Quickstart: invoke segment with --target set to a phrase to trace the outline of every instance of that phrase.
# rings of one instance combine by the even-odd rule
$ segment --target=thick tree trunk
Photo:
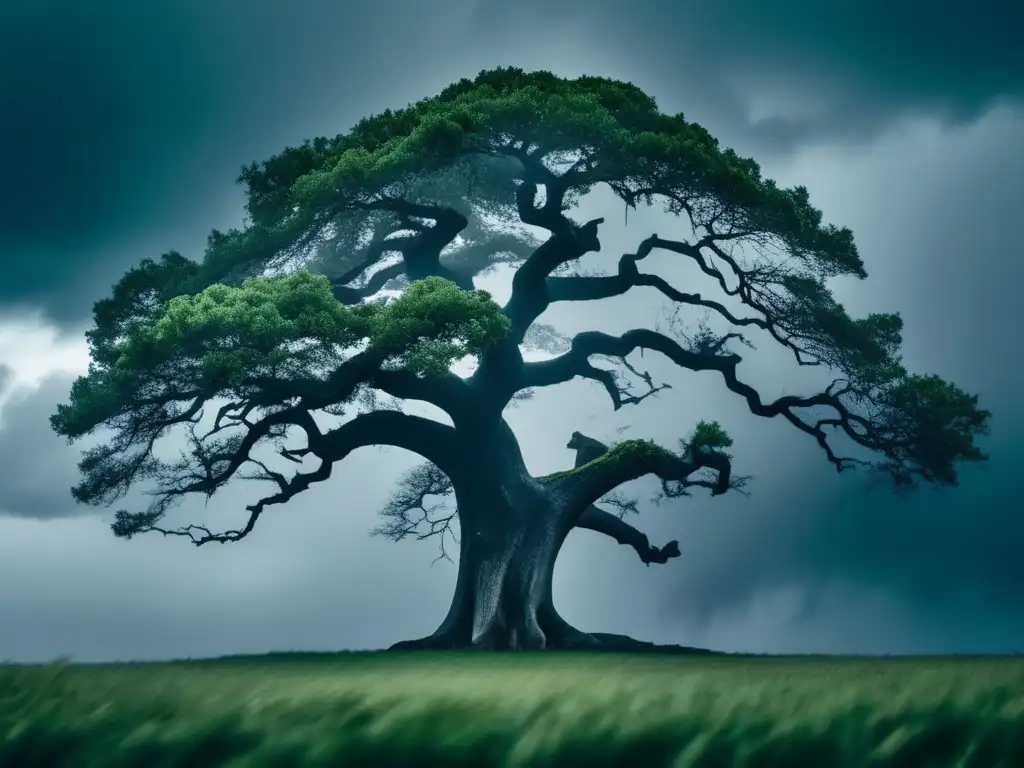
[[[397,644],[396,649],[429,648],[472,648],[498,650],[537,650],[561,646],[566,638],[584,635],[574,630],[559,617],[551,601],[552,575],[555,561],[567,531],[564,516],[545,494],[544,489],[526,475],[493,493],[458,493],[461,533],[458,572],[454,596],[447,616],[435,632],[426,638]]]
[[[501,650],[533,650],[579,646],[595,642],[591,637],[571,627],[557,614],[552,601],[552,578],[555,561],[573,521],[547,488],[529,475],[510,430],[498,437],[503,449],[480,452],[472,461],[472,469],[462,478],[453,478],[459,512],[461,536],[456,588],[447,616],[431,636],[397,644],[394,649],[469,648]]]

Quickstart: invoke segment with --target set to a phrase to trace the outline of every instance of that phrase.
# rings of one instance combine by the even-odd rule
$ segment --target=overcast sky
[[[445,614],[456,567],[438,562],[433,543],[393,543],[367,536],[398,472],[414,463],[410,455],[366,448],[338,467],[334,477],[262,519],[255,533],[237,545],[192,547],[178,540],[113,538],[108,511],[75,507],[70,495],[78,452],[50,434],[46,418],[88,362],[83,337],[91,307],[133,263],[173,248],[198,257],[209,229],[236,225],[243,211],[237,169],[312,135],[335,135],[364,115],[431,95],[452,80],[499,64],[632,80],[656,97],[665,112],[683,111],[785,184],[805,184],[830,221],[853,228],[871,277],[835,288],[852,312],[901,310],[906,322],[906,361],[915,369],[938,373],[979,394],[994,414],[988,466],[969,470],[954,492],[896,500],[853,474],[836,475],[813,443],[784,425],[755,418],[713,378],[653,366],[675,386],[659,399],[613,415],[601,392],[579,382],[546,392],[510,414],[533,471],[554,471],[572,462],[564,445],[573,430],[615,439],[619,427],[669,442],[698,418],[717,418],[735,435],[739,470],[756,475],[750,498],[732,495],[646,509],[634,522],[657,544],[678,538],[683,556],[646,569],[631,551],[589,531],[573,532],[556,568],[555,600],[564,616],[582,628],[660,641],[757,652],[1004,652],[1024,648],[1024,528],[1016,476],[1024,456],[1019,290],[1024,278],[1019,222],[1024,199],[1024,50],[1016,36],[1024,21],[1013,0],[869,0],[812,4],[795,0],[630,3],[599,0],[346,0],[151,0],[145,1],[0,0],[0,262],[0,660],[165,658],[288,649],[370,648],[429,633]],[[544,318],[570,331],[593,327],[616,332],[658,316],[658,301],[643,292],[600,306],[559,308]],[[604,251],[586,266],[607,265],[653,232],[670,237],[674,225],[652,211],[633,216],[624,227],[616,207],[602,231]],[[743,374],[769,396],[816,385],[769,354],[744,362]],[[241,485],[182,512],[232,523],[255,490]],[[661,269],[685,290],[690,275],[654,256],[645,268]],[[507,274],[486,283],[502,298]]]

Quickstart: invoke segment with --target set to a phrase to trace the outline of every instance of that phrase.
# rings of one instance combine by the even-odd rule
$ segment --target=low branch
[[[686,482],[691,476],[705,468],[715,470],[716,480],[711,490],[712,496],[726,493],[731,487],[731,459],[725,454],[702,445],[689,446],[684,455],[678,455],[649,441],[629,440],[615,446],[598,458],[568,472],[550,476],[547,481],[556,494],[568,499],[569,508],[581,515],[602,497],[628,482],[652,474],[664,481]],[[609,520],[598,521],[607,527],[613,525]]]
[[[208,479],[173,488],[165,487],[155,510],[135,514],[119,511],[112,527],[116,535],[125,538],[147,532],[186,537],[197,546],[212,542],[226,543],[240,540],[251,532],[266,507],[285,503],[315,483],[330,478],[334,464],[358,448],[374,445],[396,446],[416,453],[449,472],[458,471],[455,429],[432,420],[395,411],[379,411],[363,414],[327,433],[321,433],[308,412],[292,409],[265,418],[252,427],[227,461],[225,469]],[[191,493],[211,494],[246,463],[252,463],[264,471],[257,479],[274,481],[279,491],[246,507],[249,517],[243,528],[216,533],[206,527],[193,524],[174,529],[161,527],[159,523],[168,508],[167,501]],[[262,436],[267,434],[272,425],[290,423],[304,429],[308,440],[308,453],[320,459],[319,465],[311,472],[297,472],[289,478],[252,459],[249,453]]]
[[[428,497],[443,498],[454,495],[454,486],[449,477],[434,464],[428,462],[416,466],[403,475],[387,504],[379,511],[384,522],[373,529],[372,534],[383,536],[396,542],[410,537],[420,540],[438,537],[439,554],[435,561],[442,559],[451,561],[446,545],[448,537],[458,545],[458,539],[453,529],[458,517],[458,509],[442,502],[427,504]]]
[[[636,551],[642,562],[648,565],[652,563],[663,564],[672,558],[680,556],[678,542],[674,540],[660,548],[651,545],[646,535],[617,516],[590,504],[580,515],[575,525],[576,528],[585,528],[609,536],[620,544],[630,546]]]

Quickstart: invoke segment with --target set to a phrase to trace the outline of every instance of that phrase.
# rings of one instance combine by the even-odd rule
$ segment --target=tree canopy
[[[93,363],[51,420],[56,432],[74,441],[102,429],[105,441],[84,453],[76,499],[111,505],[137,483],[154,484],[154,503],[144,512],[119,512],[113,530],[124,538],[150,530],[189,536],[197,544],[243,538],[264,510],[329,477],[332,464],[363,445],[394,445],[416,452],[431,463],[410,483],[435,494],[459,489],[462,473],[483,446],[494,446],[493,467],[517,459],[518,449],[501,416],[505,408],[532,389],[585,378],[604,386],[615,408],[638,403],[661,388],[628,360],[635,351],[655,351],[686,371],[714,371],[756,416],[781,417],[816,441],[838,470],[865,464],[903,486],[957,484],[957,465],[985,459],[976,444],[989,419],[975,397],[936,376],[908,372],[900,357],[902,322],[898,313],[852,317],[833,295],[827,281],[838,276],[867,277],[851,231],[825,223],[803,187],[782,188],[682,114],[664,115],[651,97],[632,84],[598,77],[565,77],[502,67],[452,84],[434,97],[362,120],[341,136],[311,139],[241,171],[248,219],[242,228],[211,233],[203,258],[193,261],[173,251],[130,270],[95,307],[95,324],[88,334]],[[737,485],[726,450],[733,441],[716,421],[701,421],[676,450],[628,440],[593,461],[545,481],[559,499],[571,498],[578,525],[627,536],[589,508],[623,482],[653,472],[671,493],[699,484],[721,493]],[[617,335],[581,332],[545,360],[526,362],[521,351],[551,332],[536,321],[554,302],[599,301],[644,286],[678,306],[708,313],[724,330],[707,326],[691,336],[639,327]],[[571,265],[600,248],[600,218],[581,223],[571,216],[580,199],[599,186],[607,188],[628,208],[660,204],[687,237],[649,236],[619,260],[616,274],[572,274]],[[733,348],[756,332],[791,352],[797,364],[833,370],[834,382],[821,392],[766,400],[737,373],[742,358]],[[277,490],[253,506],[246,527],[219,535],[198,524],[166,529],[161,522],[172,503],[191,493],[210,495],[236,475],[272,482]],[[688,292],[639,267],[655,249],[692,262],[706,278],[702,292]],[[365,407],[367,393],[430,403],[451,416],[451,426],[393,409]],[[500,263],[516,267],[510,299],[501,307],[472,280]],[[153,445],[174,427],[185,427],[191,446],[177,461],[156,458]],[[290,475],[253,455],[262,444],[300,466]],[[424,493],[393,502],[400,536]],[[477,364],[471,375],[456,376],[451,365],[468,356]],[[348,420],[327,430],[313,416],[321,412]],[[858,449],[849,457],[832,443],[836,434]],[[617,369],[598,366],[596,359],[617,361]]]

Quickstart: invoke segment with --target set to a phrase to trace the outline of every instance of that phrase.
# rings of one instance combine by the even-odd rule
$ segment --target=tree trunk
[[[552,578],[555,561],[572,523],[566,509],[527,470],[509,430],[502,438],[504,450],[482,453],[486,460],[472,459],[472,470],[453,480],[459,512],[461,537],[457,580],[454,595],[447,616],[431,636],[394,645],[394,649],[474,648],[496,650],[539,650],[549,648],[577,647],[597,642],[592,637],[572,627],[559,616],[552,602]]]
[[[523,477],[516,492],[506,485],[497,493],[458,493],[461,533],[458,572],[454,596],[447,616],[435,632],[426,638],[396,644],[395,649],[430,648],[472,648],[496,650],[539,650],[559,645],[561,639],[572,633],[554,610],[551,600],[551,585],[554,564],[566,533],[564,521],[541,487],[528,477]]]

